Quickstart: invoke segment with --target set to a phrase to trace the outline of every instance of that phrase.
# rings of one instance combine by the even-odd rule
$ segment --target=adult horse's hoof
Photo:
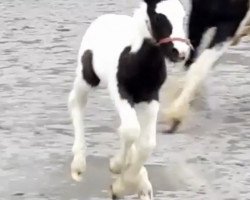
[[[181,121],[176,119],[174,119],[171,126],[168,130],[167,130],[162,133],[168,134],[172,134],[176,132],[181,124]]]

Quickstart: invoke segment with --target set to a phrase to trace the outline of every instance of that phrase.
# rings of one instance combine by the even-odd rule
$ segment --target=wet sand
[[[14,0],[0,2],[0,22],[1,26],[0,37],[0,77],[0,131],[1,135],[0,146],[0,200],[34,200],[38,199],[61,200],[101,200],[108,199],[107,190],[112,181],[108,168],[108,159],[119,149],[118,134],[115,133],[119,120],[107,93],[104,89],[97,89],[90,97],[86,117],[86,136],[88,144],[88,163],[86,175],[82,183],[76,183],[71,179],[69,167],[72,158],[71,149],[73,141],[73,133],[67,109],[67,97],[72,85],[75,72],[77,51],[83,34],[89,24],[95,17],[106,12],[131,14],[132,9],[137,3],[133,1],[97,0],[87,1],[67,0],[45,1],[38,0],[34,1]],[[245,200],[250,199],[250,110],[250,44],[244,41],[238,46],[230,49],[205,83],[201,97],[195,101],[192,112],[178,134],[172,135],[166,135],[160,134],[164,127],[159,121],[157,139],[158,144],[153,154],[146,164],[154,187],[156,200],[170,199],[225,200]],[[126,197],[127,200],[135,197]]]

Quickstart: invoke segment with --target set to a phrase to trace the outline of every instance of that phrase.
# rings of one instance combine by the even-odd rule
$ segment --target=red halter
[[[180,38],[176,37],[170,38],[172,37],[168,37],[161,39],[157,44],[159,45],[175,41],[177,41],[185,43],[193,50],[194,48],[189,39]]]

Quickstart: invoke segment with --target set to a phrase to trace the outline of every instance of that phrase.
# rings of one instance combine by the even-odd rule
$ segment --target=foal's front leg
[[[121,148],[118,154],[114,156],[114,157],[110,159],[110,171],[116,174],[120,174],[122,171],[124,167],[125,169],[127,155],[132,145],[139,136],[140,132],[140,127],[135,110],[130,103],[129,104],[128,98],[121,98],[121,96],[118,90],[116,81],[109,83],[109,89],[110,95],[115,104],[115,106],[117,110],[120,117],[121,123],[119,128],[118,131],[120,135],[121,143]]]
[[[131,148],[134,143],[138,138],[140,133],[140,126],[137,117],[135,109],[131,106],[127,100],[125,99],[116,98],[115,101],[116,107],[119,113],[120,118],[121,120],[121,124],[119,128],[119,130],[121,141],[121,148],[119,153],[112,158],[111,157],[110,164],[110,170],[114,173],[123,173],[123,171],[127,168],[128,162],[128,158],[132,151]],[[117,184],[113,184],[112,189],[112,198],[115,199],[123,196],[134,191],[131,192],[131,188],[129,184],[122,179],[118,178],[115,183]]]
[[[124,167],[125,169],[127,155],[132,145],[139,136],[140,132],[140,126],[138,121],[137,118],[135,109],[130,105],[126,99],[121,99],[117,98],[115,101],[116,106],[120,116],[121,124],[118,130],[118,131],[120,135],[121,143],[121,148],[118,154],[111,158],[110,163],[110,171],[116,174],[120,174],[122,171]]]
[[[124,195],[125,190],[133,192],[137,192],[141,200],[153,200],[153,191],[152,186],[148,178],[147,170],[144,166],[145,162],[151,154],[156,144],[156,128],[157,116],[159,108],[159,104],[157,101],[153,101],[149,103],[141,103],[136,106],[138,121],[139,119],[141,129],[141,133],[139,137],[135,142],[129,152],[127,159],[129,160],[127,168],[123,172],[120,177],[116,180],[112,186],[113,191],[113,197],[120,196]]]

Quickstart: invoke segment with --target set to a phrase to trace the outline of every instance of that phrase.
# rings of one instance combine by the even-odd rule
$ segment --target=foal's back
[[[79,52],[79,61],[87,50],[91,51],[93,55],[93,67],[95,72],[100,79],[105,82],[110,75],[115,75],[109,72],[115,72],[114,68],[117,67],[120,54],[125,49],[123,48],[132,44],[133,38],[135,34],[135,26],[132,17],[124,15],[107,14],[101,16],[94,21],[87,30],[82,40],[81,46]]]

